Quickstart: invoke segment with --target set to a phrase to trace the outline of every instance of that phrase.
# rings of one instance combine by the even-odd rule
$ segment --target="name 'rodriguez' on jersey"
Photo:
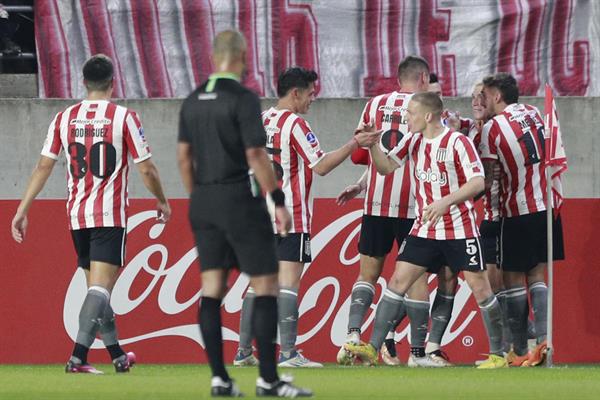
[[[150,150],[143,134],[143,130],[138,116],[134,112],[105,100],[93,101],[85,100],[57,114],[49,127],[47,137],[41,155],[57,160],[63,147],[67,158],[68,198],[66,206],[69,217],[69,229],[73,230],[102,227],[126,227],[128,200],[127,186],[129,165],[128,154],[132,156],[134,163],[139,163],[151,157]]]
[[[424,138],[421,133],[409,134],[405,135],[397,146],[389,152],[389,158],[401,166],[409,159],[415,176],[416,219],[410,234],[414,236],[431,239],[442,240],[462,239],[478,237],[479,233],[476,221],[476,213],[474,207],[474,202],[470,200],[451,206],[448,212],[434,225],[422,222],[422,215],[424,207],[456,191],[474,177],[484,176],[483,166],[472,141],[461,133],[446,128],[441,134],[433,139]]]

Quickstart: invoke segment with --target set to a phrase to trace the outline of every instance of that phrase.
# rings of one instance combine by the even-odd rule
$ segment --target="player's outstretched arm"
[[[442,216],[448,212],[451,206],[462,203],[475,197],[484,190],[484,178],[481,176],[475,176],[462,186],[456,191],[424,207],[423,212],[423,219],[425,222],[430,221],[431,224],[435,224]]]
[[[365,190],[366,190],[367,182],[368,169],[365,169],[365,171],[359,180],[354,184],[347,187],[337,196],[336,200],[336,204],[341,206],[345,204],[349,201],[357,196]]]
[[[354,138],[348,142],[341,147],[336,150],[326,153],[318,163],[312,168],[314,172],[321,176],[325,176],[343,162],[347,158],[351,155],[353,151],[359,147],[357,142]]]
[[[171,209],[167,199],[164,194],[158,171],[151,159],[147,159],[136,164],[137,167],[142,177],[143,182],[146,188],[154,195],[157,200],[157,221],[165,223],[170,219],[171,213]]]
[[[275,204],[275,213],[277,224],[277,229],[280,234],[286,236],[291,226],[291,216],[285,206],[285,197],[282,191],[278,187],[274,171],[270,160],[264,147],[251,147],[246,149],[246,155],[248,166],[252,169],[257,180],[260,186],[264,192],[268,193]]]
[[[43,188],[54,167],[56,160],[45,156],[41,156],[31,176],[23,198],[20,203],[13,219],[11,229],[14,240],[20,243],[24,240],[26,234],[27,224],[27,214],[33,201]]]
[[[387,175],[391,173],[399,167],[399,165],[385,154],[381,149],[378,144],[370,146],[370,153],[372,161],[376,168],[378,173],[382,175]]]
[[[379,133],[365,130],[358,130],[351,140],[337,150],[325,154],[321,160],[313,167],[313,171],[319,175],[322,176],[326,175],[334,169],[350,156],[354,151],[360,147],[368,147],[379,141]]]

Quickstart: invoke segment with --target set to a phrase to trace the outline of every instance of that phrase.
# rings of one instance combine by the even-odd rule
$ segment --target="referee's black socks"
[[[279,380],[276,369],[276,341],[278,316],[277,297],[273,296],[257,296],[255,299],[252,320],[253,333],[257,344],[260,376],[268,383],[272,383]]]
[[[230,379],[224,365],[222,341],[221,322],[221,313],[220,309],[221,303],[221,299],[217,299],[209,297],[202,297],[198,318],[202,335],[204,341],[206,354],[207,353],[213,377],[217,376],[227,383]]]

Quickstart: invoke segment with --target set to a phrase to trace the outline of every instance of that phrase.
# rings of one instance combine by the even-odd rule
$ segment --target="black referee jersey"
[[[205,185],[235,183],[248,179],[248,166],[245,153],[246,148],[266,146],[266,137],[261,118],[260,102],[257,95],[240,84],[236,75],[229,73],[216,73],[211,75],[208,80],[186,98],[181,108],[178,141],[191,144],[194,161],[194,180],[196,185]]]

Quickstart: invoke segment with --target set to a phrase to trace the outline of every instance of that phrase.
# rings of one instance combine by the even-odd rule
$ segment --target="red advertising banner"
[[[114,289],[111,302],[116,313],[121,343],[129,350],[135,351],[144,363],[183,363],[204,362],[206,358],[197,323],[197,304],[202,292],[196,253],[187,222],[187,200],[173,200],[173,220],[165,226],[154,223],[154,201],[133,199],[129,217],[127,252],[127,262]],[[77,331],[79,310],[86,292],[84,274],[75,268],[76,262],[67,225],[64,200],[37,200],[29,214],[29,228],[25,242],[19,246],[10,236],[10,223],[18,201],[5,200],[0,203],[0,288],[3,338],[0,347],[0,363],[57,363],[67,361]],[[305,267],[300,294],[300,316],[298,344],[315,360],[334,363],[336,353],[345,338],[351,289],[358,272],[357,242],[360,226],[361,202],[357,200],[344,207],[337,207],[333,199],[317,199],[315,209],[312,248],[314,261]],[[561,363],[600,362],[600,353],[589,350],[600,348],[600,320],[597,316],[595,291],[600,285],[600,271],[594,264],[600,257],[595,232],[600,223],[600,199],[568,199],[562,210],[565,232],[567,261],[557,263],[555,279],[555,361]],[[480,359],[487,350],[487,340],[476,304],[466,283],[460,280],[452,320],[442,343],[454,362],[465,363]],[[230,278],[230,290],[223,303],[225,353],[228,360],[232,360],[238,341],[239,310],[249,280],[235,272]],[[403,359],[408,355],[408,321],[404,321],[396,333]],[[98,339],[90,356],[92,362],[109,360]],[[374,315],[374,305],[363,327],[369,336]],[[394,257],[389,257],[384,272],[385,279],[392,274]],[[386,280],[380,279],[375,300],[379,300]],[[436,286],[435,277],[430,277],[432,302]]]

